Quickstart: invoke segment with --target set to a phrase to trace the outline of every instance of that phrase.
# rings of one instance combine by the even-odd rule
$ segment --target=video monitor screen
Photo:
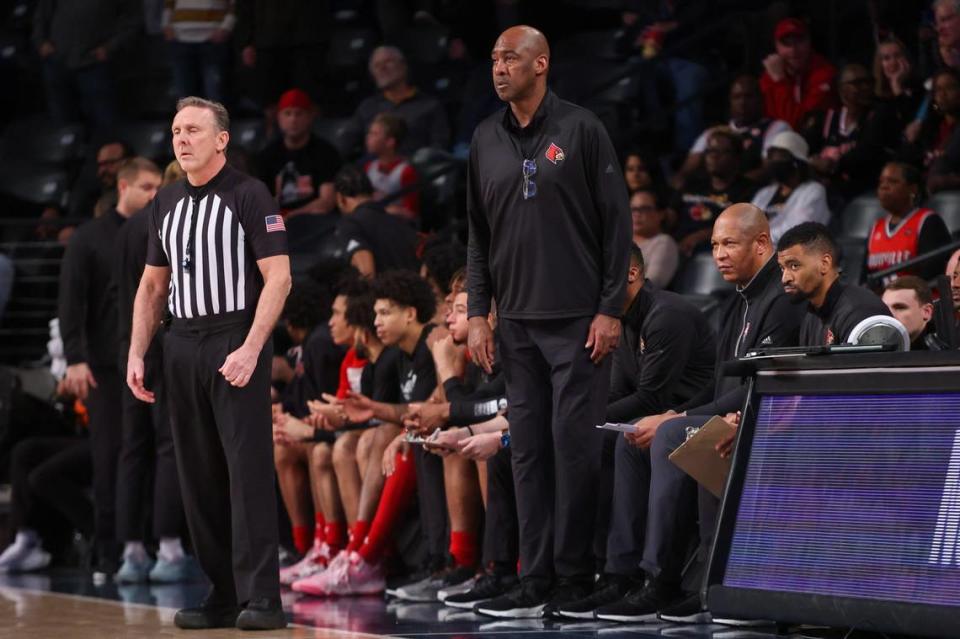
[[[917,394],[809,395],[761,396],[754,434],[723,578],[723,586],[767,591],[801,593],[934,605],[960,606],[960,393],[925,393]]]

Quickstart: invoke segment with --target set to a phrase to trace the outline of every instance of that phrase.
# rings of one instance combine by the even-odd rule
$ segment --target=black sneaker
[[[287,624],[286,616],[278,599],[261,598],[251,600],[239,614],[236,618],[236,628],[243,630],[276,630],[286,628]]]
[[[473,610],[476,605],[500,597],[516,587],[518,580],[515,575],[502,575],[492,574],[481,576],[467,592],[450,595],[443,600],[446,605],[456,608]]]
[[[617,602],[623,598],[635,583],[630,578],[618,575],[604,575],[596,584],[592,593],[580,599],[559,606],[557,612],[560,617],[575,619],[594,619],[594,613],[600,607]]]
[[[593,586],[592,579],[578,579],[560,578],[552,594],[548,603],[543,611],[543,618],[560,619],[559,608],[581,600],[589,595]]]
[[[503,596],[478,604],[474,608],[476,613],[499,618],[522,619],[533,619],[540,618],[551,594],[551,590],[549,584],[540,580],[527,579],[520,582],[520,584]]]
[[[712,623],[712,617],[709,611],[704,609],[699,593],[693,593],[688,597],[676,603],[661,610],[659,616],[661,620],[675,623],[698,624]]]
[[[179,629],[192,630],[224,628],[235,628],[240,610],[236,604],[223,602],[211,592],[199,607],[181,609],[174,615],[174,623]]]
[[[670,587],[659,584],[652,580],[648,580],[644,586],[632,589],[619,601],[608,605],[602,606],[596,610],[596,618],[601,620],[632,623],[654,622],[658,620],[658,611],[667,607],[683,596],[678,587]]]

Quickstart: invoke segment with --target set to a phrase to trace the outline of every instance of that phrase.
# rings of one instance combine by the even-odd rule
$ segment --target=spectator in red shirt
[[[389,113],[381,113],[373,119],[366,135],[366,152],[376,157],[365,165],[364,169],[375,191],[374,199],[382,200],[403,189],[417,183],[418,175],[411,163],[404,157],[398,154],[398,150],[407,132],[407,126],[403,118]],[[419,193],[411,192],[397,199],[390,201],[386,207],[387,212],[414,221],[419,217]]]
[[[786,18],[778,23],[775,30],[775,51],[764,59],[765,70],[760,80],[760,85],[764,100],[764,109],[767,117],[784,120],[796,129],[808,113],[834,106],[833,83],[835,69],[824,57],[812,50],[807,26],[797,18]]]

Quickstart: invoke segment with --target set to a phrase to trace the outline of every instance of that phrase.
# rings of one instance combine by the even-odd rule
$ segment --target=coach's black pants
[[[187,522],[198,561],[214,587],[214,602],[227,604],[244,603],[257,597],[279,598],[278,538],[271,424],[270,383],[272,343],[265,344],[250,382],[242,388],[232,387],[218,371],[228,355],[242,345],[248,331],[248,322],[216,327],[209,322],[202,328],[187,328],[189,321],[171,326],[164,339],[164,367],[174,443]]]
[[[23,440],[14,447],[11,456],[11,474],[12,494],[11,523],[14,530],[29,528],[37,530],[47,543],[51,537],[69,538],[73,528],[89,537],[94,531],[94,509],[87,492],[92,480],[93,469],[89,439],[80,437],[36,437]]]
[[[498,572],[515,573],[518,556],[518,533],[517,512],[510,447],[503,449],[486,461],[487,473],[487,503],[484,530],[483,553],[484,564],[492,564]]]
[[[96,367],[90,369],[98,385],[90,389],[86,403],[89,416],[90,447],[93,460],[93,486],[95,513],[95,538],[103,553],[113,553],[116,539],[116,514],[117,474],[122,435],[121,399],[124,383],[116,367]]]
[[[621,434],[615,432],[616,436],[613,471],[613,496],[607,541],[605,573],[628,576],[638,576],[644,547],[651,478],[651,462],[649,449],[641,449],[629,444]]]
[[[417,485],[418,501],[421,525],[423,526],[428,556],[428,570],[441,570],[447,562],[449,533],[448,532],[448,515],[444,481],[443,458],[428,452],[421,446],[414,446],[413,450]]]
[[[686,427],[701,427],[710,417],[700,416],[691,416],[672,419],[661,424],[654,438],[649,451],[650,475],[649,500],[641,566],[648,576],[679,585],[685,552],[691,540],[696,506],[696,482],[668,459],[669,455],[686,440]],[[620,505],[615,502],[615,509]]]
[[[149,404],[136,399],[127,386],[123,391],[123,431],[118,473],[119,481],[117,488],[118,538],[122,541],[143,541],[145,537],[144,521],[152,505],[153,539],[180,537],[183,531],[183,511],[172,436],[163,376],[162,351],[157,344],[152,347],[145,360],[145,385],[156,394],[156,403]]]
[[[592,551],[596,506],[596,485],[600,460],[601,436],[595,425],[602,422],[606,408],[611,360],[609,356],[598,366],[592,362],[585,346],[592,317],[556,320],[500,320],[500,351],[507,389],[513,468],[519,521],[521,578],[591,578],[596,565]]]

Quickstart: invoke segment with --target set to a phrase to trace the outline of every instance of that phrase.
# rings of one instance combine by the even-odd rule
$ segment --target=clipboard
[[[716,452],[715,447],[724,437],[730,434],[731,428],[720,416],[714,416],[694,435],[670,454],[669,460],[689,475],[716,497],[721,498],[731,464],[731,457],[724,459]]]

